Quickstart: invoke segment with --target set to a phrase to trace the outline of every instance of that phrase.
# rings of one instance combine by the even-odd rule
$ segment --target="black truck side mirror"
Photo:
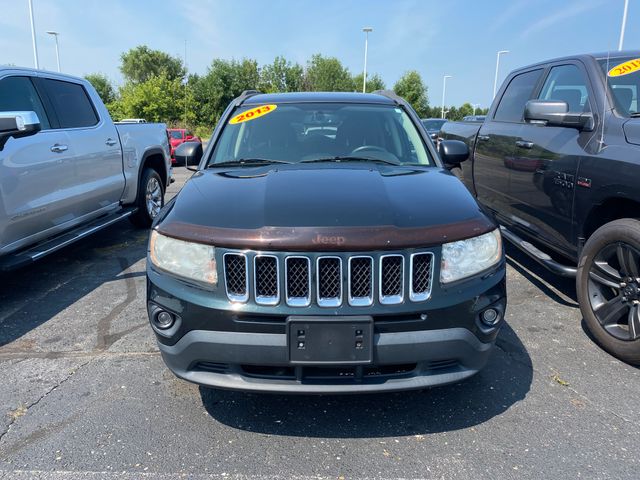
[[[29,136],[35,134],[41,130],[41,123],[36,113],[32,111],[12,111],[10,112],[0,112],[0,149],[2,149],[7,140],[12,137],[16,138]]]
[[[464,142],[457,140],[442,140],[439,144],[438,151],[441,158],[446,167],[454,167],[468,159],[470,154],[468,146]]]
[[[184,164],[187,169],[193,171],[197,171],[197,167],[203,155],[202,143],[198,142],[184,142],[176,148],[174,154],[177,164]]]
[[[524,118],[526,122],[530,123],[553,126],[567,127],[587,131],[592,131],[595,127],[594,118],[592,112],[569,112],[569,107],[566,101],[548,100],[530,100],[525,104]]]

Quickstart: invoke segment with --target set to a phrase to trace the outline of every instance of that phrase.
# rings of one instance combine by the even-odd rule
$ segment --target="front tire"
[[[139,228],[149,228],[162,207],[164,206],[164,187],[160,176],[154,169],[146,168],[143,172],[136,202],[138,209],[130,218],[132,223]]]
[[[599,228],[588,240],[583,250],[577,273],[577,294],[581,311],[590,332],[604,349],[621,360],[634,365],[640,365],[640,221],[633,219],[623,219],[610,222]]]

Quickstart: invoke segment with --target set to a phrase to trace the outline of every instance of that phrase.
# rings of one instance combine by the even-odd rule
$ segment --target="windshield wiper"
[[[241,158],[241,159],[209,164],[207,168],[227,167],[232,166],[243,166],[277,164],[290,164],[290,162],[280,160],[257,158]]]
[[[640,117],[640,112],[632,112],[629,114],[630,118],[636,118]]]
[[[334,157],[329,157],[313,159],[303,160],[299,163],[311,163],[334,162],[345,162],[358,161],[380,163],[398,166],[403,164],[399,163],[372,157],[344,156],[336,156]]]

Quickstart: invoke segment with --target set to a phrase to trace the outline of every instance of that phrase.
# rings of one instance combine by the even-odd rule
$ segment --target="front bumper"
[[[280,393],[315,394],[371,393],[418,389],[457,382],[473,375],[484,367],[492,350],[493,342],[483,343],[466,328],[376,334],[374,338],[374,366],[335,368],[289,366],[286,334],[262,334],[238,332],[190,331],[174,345],[159,344],[162,356],[167,366],[179,377],[197,384],[226,389]],[[251,365],[269,365],[273,367],[255,368]]]

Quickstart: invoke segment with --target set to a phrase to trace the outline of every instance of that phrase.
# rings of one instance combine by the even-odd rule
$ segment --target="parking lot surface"
[[[197,478],[462,478],[638,478],[637,444],[640,439],[640,377],[637,369],[621,363],[598,348],[585,334],[571,281],[557,279],[509,248],[507,320],[486,370],[464,383],[418,392],[362,396],[322,397],[261,395],[207,390],[177,379],[163,366],[145,313],[145,265],[147,233],[123,222],[24,269],[0,277],[0,479]],[[190,174],[180,167],[168,194],[175,194]]]

